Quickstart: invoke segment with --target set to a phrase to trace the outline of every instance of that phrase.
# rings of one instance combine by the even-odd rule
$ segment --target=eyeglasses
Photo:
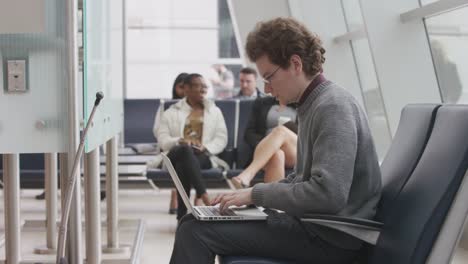
[[[262,80],[264,83],[265,84],[270,84],[271,82],[272,77],[274,76],[277,71],[282,67],[280,66],[278,66],[272,73],[262,78]]]

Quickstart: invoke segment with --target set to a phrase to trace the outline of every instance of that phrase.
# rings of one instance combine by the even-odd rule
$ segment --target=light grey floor
[[[119,191],[120,207],[119,205],[121,219],[145,219],[146,227],[140,262],[141,264],[168,263],[171,253],[176,225],[175,216],[167,214],[169,199],[169,190],[163,190],[158,192],[148,189],[140,189],[136,190],[123,190]],[[21,219],[24,220],[40,219],[44,220],[45,216],[45,202],[36,200],[33,197],[41,191],[35,190],[23,190],[21,193]],[[45,244],[45,232],[40,230],[32,230],[28,228],[27,230],[22,232],[22,253],[23,259],[39,259],[44,258],[33,254],[34,248]],[[119,235],[122,243],[127,244],[132,243],[134,236],[134,229],[130,228],[121,228]],[[468,250],[459,249],[452,263],[457,264],[468,263]],[[2,201],[0,204],[0,233],[4,233],[4,205]],[[102,219],[105,220],[105,202],[101,202]],[[4,259],[4,247],[0,251],[0,259]],[[106,242],[105,229],[103,232],[102,240],[105,245]],[[0,198],[3,202],[3,192],[0,191]],[[221,192],[219,190],[214,190],[209,193]],[[121,255],[117,257],[124,257],[127,255]]]

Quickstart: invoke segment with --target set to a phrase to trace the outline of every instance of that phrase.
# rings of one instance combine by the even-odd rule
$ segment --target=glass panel
[[[127,98],[137,99],[138,98],[170,98],[172,95],[172,85],[177,75],[182,72],[197,72],[203,75],[207,80],[214,74],[210,64],[202,63],[186,62],[188,63],[157,64],[148,64],[142,63],[138,64],[134,63],[128,66],[128,82],[132,84],[132,90],[131,94],[127,95]],[[231,64],[225,66],[230,69],[237,77],[242,66],[241,64]],[[212,98],[214,94],[209,82],[208,83],[209,87],[207,97]],[[159,80],[156,82],[153,80]]]
[[[348,30],[348,32],[361,28],[365,25],[364,24],[361,13],[360,5],[358,0],[342,0],[342,4],[346,21]]]
[[[57,0],[17,1],[2,1],[0,12],[0,25],[8,25],[0,27],[0,153],[24,153],[67,152],[68,142],[67,103],[68,99],[67,82],[67,50],[66,35],[67,25],[65,1]],[[10,78],[17,78],[19,82],[25,84],[26,92],[9,92],[8,89],[14,86],[15,81]],[[17,60],[23,67],[10,64],[13,60]],[[14,69],[18,70],[18,76],[14,77]],[[10,68],[10,75],[6,70]],[[20,83],[18,87],[23,87]]]
[[[422,6],[427,5],[431,3],[437,2],[440,0],[420,0],[420,5]]]
[[[217,26],[217,0],[199,0],[195,1],[191,0],[160,0],[156,1],[152,0],[132,0],[127,3],[128,8],[129,26],[134,26],[138,25],[143,26],[170,27],[191,27],[196,28]]]
[[[468,8],[465,7],[432,17],[425,20],[426,26],[428,32],[434,65],[436,72],[439,84],[442,100],[445,103],[468,103],[468,20],[465,18],[468,17]]]
[[[223,64],[237,76],[242,60],[240,59],[227,4],[227,0],[202,0],[198,1],[186,0],[162,0],[158,1],[146,0],[128,1],[129,28],[128,33],[128,81],[127,98],[162,98],[171,96],[171,91],[174,79],[180,72],[196,72],[201,74],[209,80],[217,77],[212,65],[216,63]],[[213,96],[212,88],[207,96]],[[234,78],[237,86],[238,78]]]
[[[218,0],[219,16],[218,14],[219,26],[219,58],[238,58],[240,57],[235,36],[231,18],[227,2],[227,0]]]
[[[217,57],[216,51],[217,47],[217,32],[213,30],[185,29],[145,29],[143,30],[129,30],[128,35],[128,57],[129,63],[139,63],[144,62],[148,63],[161,64],[167,63],[197,61],[199,62],[214,61]]]
[[[368,40],[368,38],[351,41],[354,56],[361,88],[363,94],[363,98],[369,121],[370,128],[375,141],[378,155],[380,160],[383,159],[390,145],[391,140],[391,136],[385,111],[384,104],[382,97]],[[356,0],[342,0],[343,8],[349,32],[363,27],[364,23],[361,12],[359,2]]]
[[[121,130],[123,126],[123,59],[122,55],[123,51],[122,43],[123,35],[123,21],[122,10],[123,4],[122,0],[103,0],[101,1],[84,1],[84,10],[83,14],[84,26],[84,84],[83,105],[85,122],[86,122],[94,104],[96,92],[101,91],[105,94],[100,106],[99,106],[93,121],[93,125],[90,129],[86,140],[85,151],[88,152],[103,144],[109,139],[118,134]]]

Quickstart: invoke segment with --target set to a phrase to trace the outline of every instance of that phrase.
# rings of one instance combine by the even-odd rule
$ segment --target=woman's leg
[[[190,190],[192,186],[196,189],[197,197],[208,197],[206,193],[206,188],[202,179],[201,174],[201,165],[198,158],[195,154],[190,146],[185,145],[181,145],[173,148],[168,154],[169,159],[171,160],[188,197],[190,197]],[[178,202],[177,219],[179,219],[187,213],[187,209],[179,193],[178,198]],[[206,166],[205,164],[202,165]]]
[[[273,174],[277,173],[284,178],[284,168],[287,167],[289,168],[294,166],[296,162],[297,135],[285,127],[283,126],[278,126],[258,144],[255,150],[252,163],[240,174],[232,179],[248,186],[251,181],[259,170],[263,168],[268,164],[271,169],[268,174]],[[282,155],[277,153],[280,149],[284,155],[283,161],[277,157],[271,160],[275,155]],[[283,164],[276,164],[277,162],[281,162]]]
[[[284,152],[280,149],[273,155],[267,163],[264,168],[265,173],[264,178],[264,182],[267,183],[272,182],[276,182],[284,178],[285,176],[285,169],[284,171],[285,165],[285,156]]]
[[[171,188],[170,203],[169,210],[169,214],[175,214],[177,210],[177,191],[174,187],[172,190]]]
[[[209,158],[206,154],[202,153],[195,153],[196,157],[198,160],[201,169],[209,169],[213,166],[211,166],[211,162]],[[203,205],[211,205],[211,201],[206,191],[206,189],[204,193],[200,193],[197,191],[197,195],[195,200],[194,203],[196,206]],[[196,174],[192,174],[192,180],[198,182],[202,182],[203,180],[201,177],[201,173],[200,175]],[[197,183],[196,183],[192,185],[196,187],[193,187],[197,190]],[[194,177],[200,177],[198,178],[194,179],[196,178]]]

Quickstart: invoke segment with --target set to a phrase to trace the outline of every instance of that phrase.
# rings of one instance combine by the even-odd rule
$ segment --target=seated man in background
[[[273,183],[259,183],[253,187],[217,196],[212,202],[219,205],[222,211],[231,206],[256,205],[281,210],[285,213],[268,210],[269,216],[266,221],[246,222],[204,222],[196,220],[191,214],[181,220],[177,229],[171,263],[213,263],[216,255],[245,255],[280,258],[301,263],[317,263],[328,264],[349,263],[357,257],[363,244],[360,240],[338,230],[301,222],[298,218],[314,213],[373,219],[381,192],[381,175],[375,148],[365,113],[359,103],[347,90],[328,80],[321,73],[325,50],[320,39],[303,25],[292,18],[278,18],[265,22],[260,22],[247,38],[246,53],[251,61],[255,62],[269,90],[283,104],[298,103],[298,133],[297,160],[295,172],[282,181]]]
[[[247,67],[241,69],[239,76],[240,86],[240,90],[238,94],[233,98],[236,99],[255,99],[264,96],[264,92],[263,94],[257,87],[257,73],[254,69]]]

